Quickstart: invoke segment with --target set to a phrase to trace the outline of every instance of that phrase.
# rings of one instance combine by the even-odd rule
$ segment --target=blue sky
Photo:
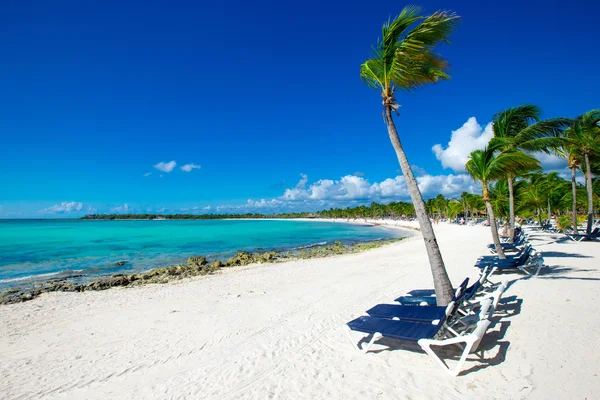
[[[4,1],[0,22],[2,62],[0,66],[0,217],[74,217],[89,212],[231,212],[317,209],[365,202],[408,199],[382,119],[379,94],[359,81],[359,65],[369,56],[386,18],[397,15],[405,3],[336,1],[256,2],[154,2]],[[597,106],[599,54],[595,46],[600,30],[596,20],[600,7],[592,2],[464,2],[420,1],[427,13],[450,7],[463,18],[450,44],[438,49],[450,60],[452,80],[397,97],[402,106],[397,125],[410,161],[416,168],[425,197],[474,189],[457,162],[474,146],[484,144],[491,116],[500,109],[531,102],[543,108],[544,117],[575,116]],[[560,162],[544,160],[547,169],[561,169]]]

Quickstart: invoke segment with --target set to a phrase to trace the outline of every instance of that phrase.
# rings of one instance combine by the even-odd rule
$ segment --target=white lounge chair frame
[[[440,332],[452,334],[455,337],[447,338],[419,339],[417,342],[422,349],[429,355],[430,355],[439,366],[452,376],[457,376],[460,372],[469,354],[476,352],[477,349],[491,322],[489,319],[480,319],[483,315],[490,319],[493,314],[493,309],[490,309],[492,303],[492,299],[485,299],[481,304],[481,309],[477,315],[470,315],[458,320],[450,327],[444,325],[440,330]],[[431,346],[447,346],[450,345],[458,345],[463,351],[457,365],[454,369],[450,369],[431,348]],[[381,339],[384,335],[378,332],[374,333],[370,341],[362,348],[360,346],[351,335],[352,330],[344,324],[343,329],[352,346],[365,355],[377,340]],[[466,330],[458,333],[453,327],[458,324],[462,324],[466,327],[470,326],[476,322],[476,328],[468,334]],[[434,320],[432,324],[438,324],[440,320]]]

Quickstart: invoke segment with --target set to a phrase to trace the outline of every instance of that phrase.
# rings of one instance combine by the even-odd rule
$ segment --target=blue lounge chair
[[[488,299],[482,305],[482,310],[479,315],[466,317],[464,324],[466,328],[459,333],[447,330],[443,320],[435,323],[423,323],[402,321],[368,316],[362,316],[349,322],[344,326],[344,330],[353,347],[366,354],[375,342],[383,337],[418,343],[424,351],[432,357],[440,367],[453,376],[458,375],[468,355],[476,351],[478,346],[490,324],[489,319],[482,319],[481,315],[487,314],[492,301]],[[456,367],[451,370],[430,347],[437,346],[457,345],[464,342],[463,352]],[[373,336],[363,349],[352,337],[351,331],[359,332]],[[456,337],[447,337],[456,333]]]
[[[596,227],[589,235],[585,234],[567,234],[567,238],[568,237],[572,240],[578,242],[583,241],[587,241],[600,239],[600,228]]]
[[[420,306],[436,306],[437,302],[434,290],[426,289],[420,289],[409,292],[410,295],[398,297],[395,301],[403,305]],[[482,278],[481,278],[470,287],[466,288],[466,283],[468,283],[468,278],[457,288],[453,300],[455,301],[463,291],[465,295],[465,300],[467,300],[474,296],[480,288]]]
[[[507,255],[505,259],[500,259],[497,255],[491,256],[483,256],[478,258],[475,265],[479,267],[479,266],[483,266],[501,264],[521,264],[525,262],[533,249],[532,249],[531,245],[527,245],[518,252],[514,254]]]
[[[511,243],[506,242],[501,244],[501,246],[504,251],[517,251],[521,250],[524,246],[528,244],[527,237],[523,232]],[[494,254],[496,253],[496,249],[493,243],[487,246],[490,251]]]
[[[511,260],[504,262],[501,261],[490,264],[476,264],[475,267],[478,268],[493,267],[489,275],[491,277],[494,273],[517,270],[524,273],[532,277],[536,277],[544,265],[544,259],[541,253],[539,253],[533,249],[528,252],[528,256],[524,261],[522,256],[517,260]]]

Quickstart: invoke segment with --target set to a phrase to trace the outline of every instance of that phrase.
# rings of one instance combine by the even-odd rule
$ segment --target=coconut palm
[[[494,138],[492,139],[493,145],[498,145],[502,151],[517,150],[552,152],[552,149],[562,145],[561,132],[571,124],[571,120],[566,118],[557,118],[540,121],[541,110],[537,106],[529,104],[503,110],[493,116],[493,124]],[[506,177],[508,185],[509,203],[509,239],[512,243],[514,235],[515,216],[514,207],[514,182],[516,177],[509,173]]]
[[[489,145],[482,150],[476,150],[471,153],[469,159],[466,164],[466,168],[471,177],[482,185],[482,192],[487,211],[494,244],[499,258],[504,259],[506,258],[499,240],[498,231],[493,209],[490,200],[490,184],[510,174],[515,177],[525,171],[539,169],[540,165],[538,160],[520,151],[516,151],[500,152],[497,146]]]
[[[556,211],[561,205],[561,201],[564,197],[568,188],[565,186],[569,183],[559,176],[557,172],[551,172],[546,174],[544,178],[544,185],[546,194],[548,219],[550,219],[552,214],[552,207]]]
[[[600,109],[595,109],[587,112],[576,118],[566,135],[570,142],[571,146],[578,149],[577,151],[583,155],[583,160],[586,169],[585,174],[588,199],[587,234],[590,234],[594,220],[593,193],[591,171],[591,156],[598,156],[600,153]]]
[[[569,129],[565,130],[563,136],[566,140],[561,143],[562,144],[554,149],[555,154],[567,160],[567,166],[571,171],[572,208],[572,226],[574,234],[578,234],[577,203],[577,194],[576,171],[581,167],[582,163],[581,161],[583,156],[581,152],[575,136],[575,130]]]
[[[546,179],[545,175],[538,173],[531,173],[526,176],[522,188],[519,192],[521,206],[534,212],[537,217],[540,228],[543,224],[541,214],[543,209],[547,204],[547,200]]]
[[[431,83],[435,83],[442,79],[449,79],[446,69],[448,65],[446,60],[434,52],[435,45],[447,41],[458,20],[458,15],[447,11],[438,11],[426,17],[420,15],[421,8],[407,5],[394,20],[390,20],[382,26],[382,36],[374,48],[374,55],[361,65],[360,75],[364,82],[381,92],[384,118],[392,145],[395,151],[413,203],[428,254],[438,305],[445,305],[450,302],[453,295],[453,289],[447,273],[444,264],[431,223],[427,215],[424,202],[408,160],[401,143],[392,115],[398,112],[400,105],[396,103],[395,94],[396,90],[412,91]]]

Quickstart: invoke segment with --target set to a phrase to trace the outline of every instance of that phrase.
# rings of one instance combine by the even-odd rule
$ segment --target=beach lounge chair
[[[431,289],[419,289],[409,292],[409,296],[402,296],[394,300],[395,301],[405,305],[436,306],[435,290]],[[453,299],[456,300],[460,295],[462,291],[468,290],[466,287],[469,281],[469,278],[466,278],[459,287],[455,289],[455,293]],[[405,301],[400,301],[405,298]]]
[[[523,262],[521,257],[517,260],[502,262],[495,262],[491,264],[476,264],[475,268],[493,267],[489,275],[490,276],[498,272],[517,270],[522,272],[532,277],[536,277],[544,265],[544,261],[542,254],[533,249],[528,253],[528,257]]]
[[[464,290],[464,295],[456,299],[446,307],[445,312],[446,323],[451,326],[453,320],[461,316],[466,316],[475,312],[478,306],[487,299],[492,300],[492,314],[508,286],[508,281],[497,283],[483,285],[488,275],[483,275],[472,286]],[[435,297],[416,296],[421,300],[421,306],[426,305],[430,307],[418,307],[413,303],[397,305],[378,305],[367,311],[368,315],[386,318],[396,318],[400,320],[412,320],[422,322],[428,317],[434,317],[441,318],[442,314],[442,307],[435,307]],[[407,296],[396,299],[401,302],[413,296]],[[409,308],[416,308],[411,314]],[[416,319],[415,315],[418,315],[420,319]]]
[[[436,304],[435,289],[415,289],[402,296],[395,299],[395,301],[403,305],[424,306],[435,306]],[[484,293],[489,292],[497,287],[499,283],[490,282],[487,277],[491,271],[491,266],[487,266],[480,271],[480,278],[471,287],[464,289],[466,293],[466,300]],[[459,287],[454,299],[457,298]]]
[[[522,247],[528,244],[528,237],[522,232],[513,243],[501,243],[501,246],[504,251],[518,251],[522,249]],[[494,244],[488,244],[488,249],[494,254],[496,253],[496,249]]]
[[[474,266],[481,269],[487,266],[492,267],[492,268],[497,266],[502,267],[508,269],[511,267],[516,268],[527,263],[527,262],[533,254],[538,254],[529,244],[520,251],[514,255],[506,255],[506,259],[501,259],[497,256],[484,256],[477,259]],[[498,272],[497,271],[490,272],[490,277],[494,272]]]
[[[433,321],[436,323],[423,323],[402,321],[368,316],[362,316],[347,323],[343,328],[352,346],[363,353],[367,353],[374,343],[382,337],[417,343],[426,353],[432,357],[439,366],[452,376],[457,376],[461,369],[468,355],[475,352],[485,333],[490,324],[489,319],[481,319],[479,314],[475,316],[469,316],[464,319],[465,329],[456,336],[448,337],[455,334],[445,328],[444,321]],[[440,346],[459,345],[464,343],[463,351],[457,365],[452,369],[432,350],[432,346]],[[353,331],[373,336],[363,349],[352,337]],[[487,313],[492,301],[488,300],[482,304],[482,314]]]
[[[566,236],[570,238],[572,240],[577,242],[584,241],[595,240],[600,239],[600,228],[596,227],[590,234],[591,235],[583,234],[566,234]]]

